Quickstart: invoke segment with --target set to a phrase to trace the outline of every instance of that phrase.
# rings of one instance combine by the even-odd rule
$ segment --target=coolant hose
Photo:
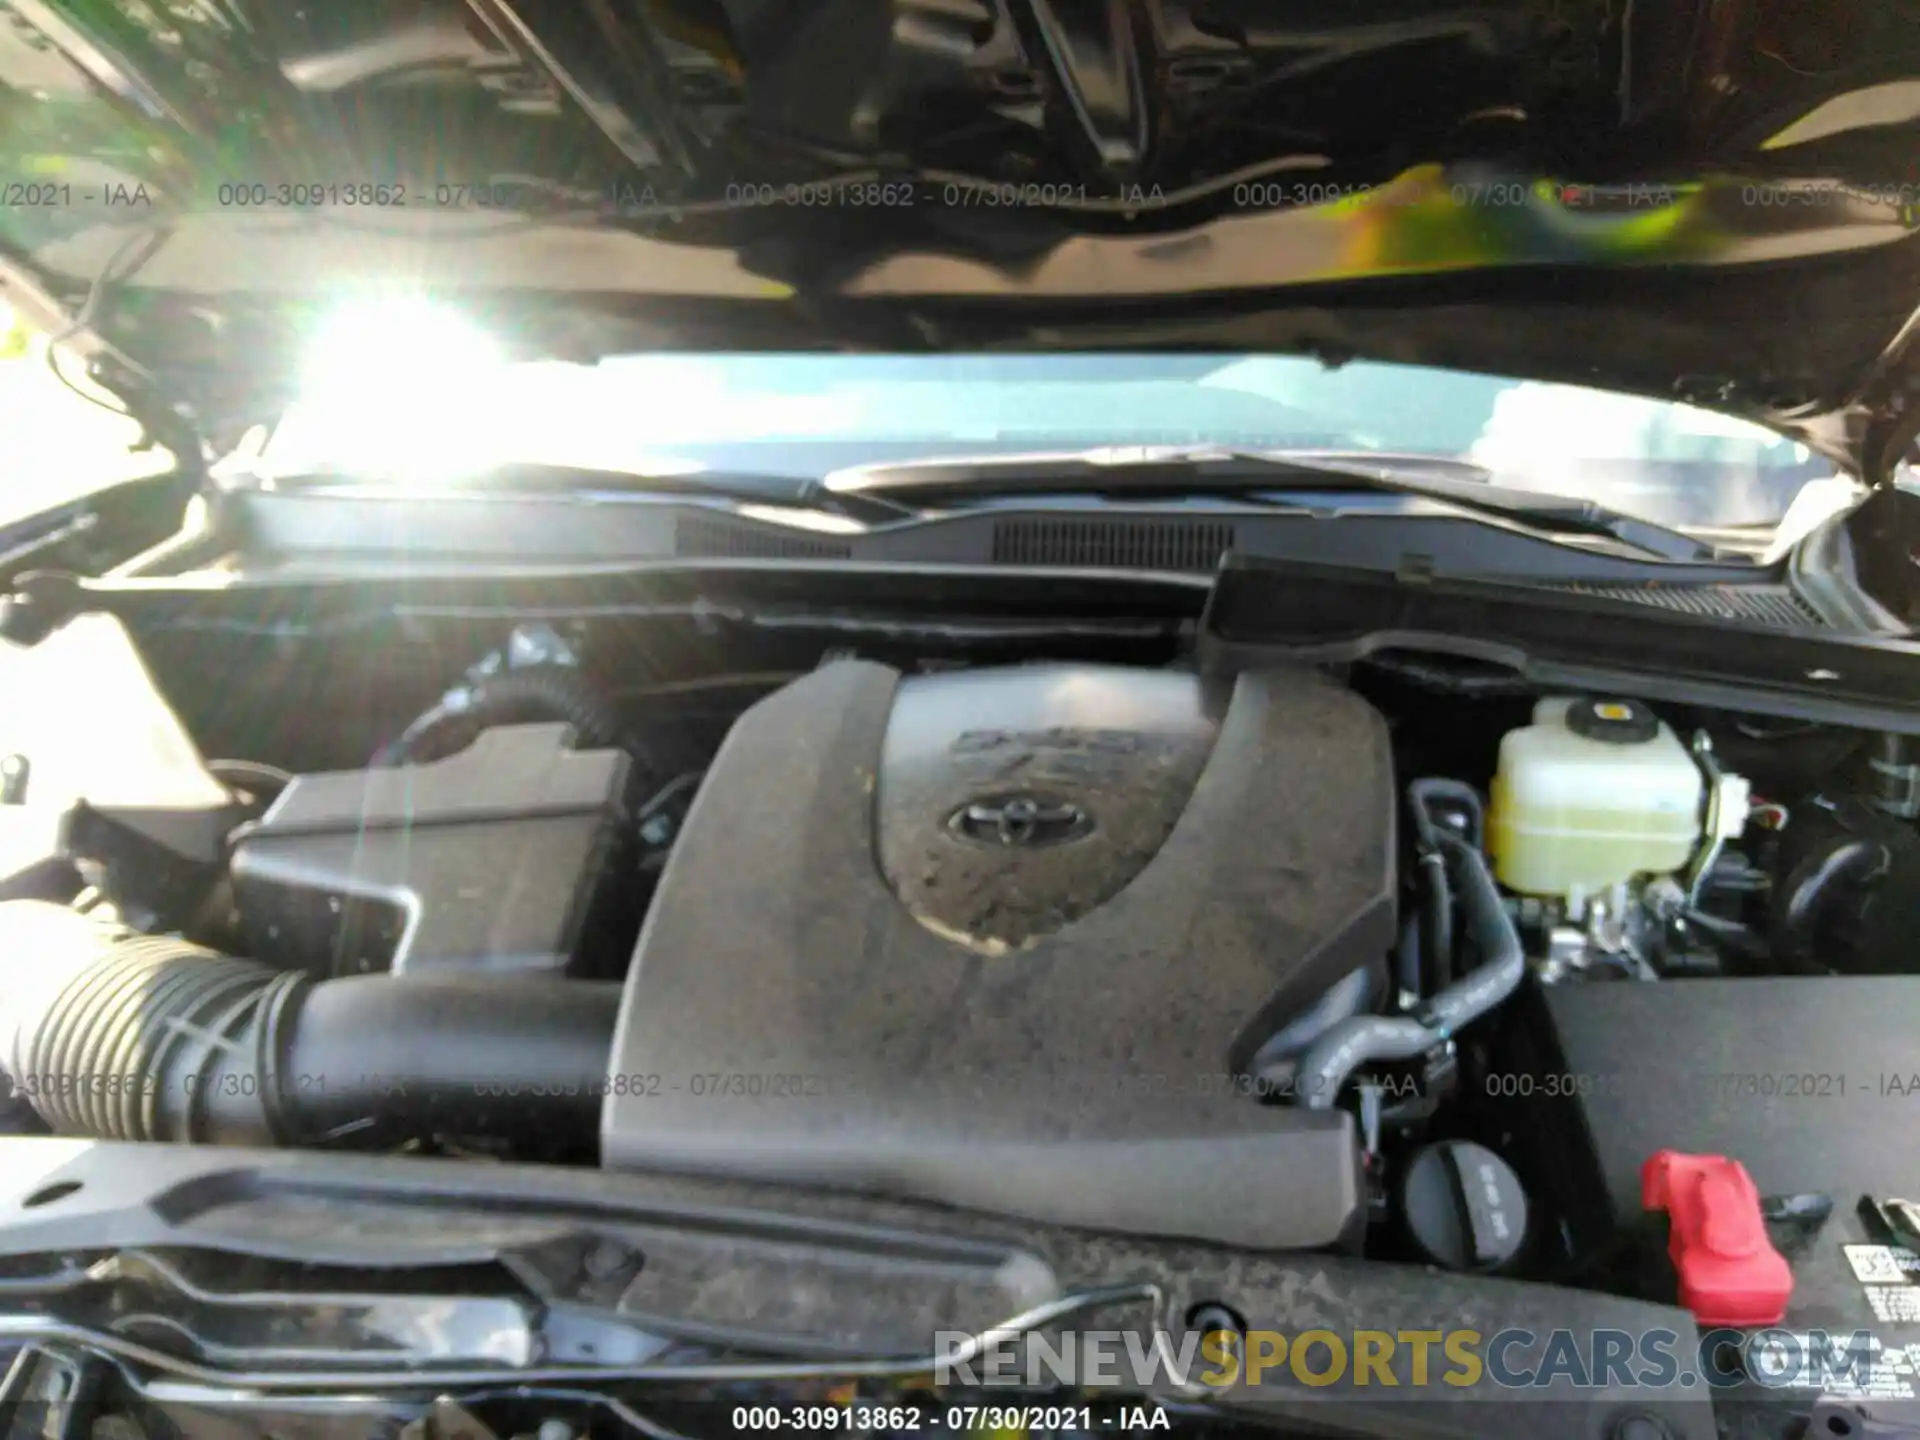
[[[1463,782],[1443,777],[1424,777],[1409,783],[1408,797],[1422,843],[1435,846],[1442,836],[1451,832],[1434,823],[1431,806],[1436,801],[1451,802],[1465,811],[1469,821],[1466,839],[1477,848],[1483,842],[1485,823],[1483,803],[1477,790]]]
[[[1420,948],[1438,983],[1436,989],[1451,981],[1454,950],[1452,890],[1447,875],[1441,837],[1447,833],[1435,822],[1432,807],[1435,801],[1451,802],[1465,811],[1469,821],[1468,840],[1477,849],[1484,841],[1485,811],[1477,791],[1465,783],[1445,777],[1426,777],[1412,781],[1406,796],[1416,832],[1418,857],[1425,884]]]
[[[340,1142],[366,1147],[430,1137],[504,1143],[551,1158],[592,1156],[621,986],[544,978],[355,976],[319,982],[166,937],[144,936],[41,901],[0,903],[0,1068],[55,1134],[126,1140],[296,1146]]]
[[[1411,1059],[1437,1047],[1510,996],[1525,977],[1526,961],[1519,935],[1505,909],[1492,876],[1477,847],[1456,836],[1439,831],[1435,841],[1457,862],[1462,884],[1460,897],[1467,929],[1483,957],[1480,965],[1429,999],[1415,1017],[1359,1016],[1337,1023],[1307,1051],[1299,1067],[1295,1091],[1310,1109],[1332,1108],[1345,1081],[1357,1067],[1370,1062]]]

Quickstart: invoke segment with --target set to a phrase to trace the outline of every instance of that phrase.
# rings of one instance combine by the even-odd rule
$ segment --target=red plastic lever
[[[1669,1253],[1678,1276],[1680,1302],[1704,1324],[1735,1326],[1776,1325],[1784,1316],[1793,1288],[1791,1268],[1771,1243],[1766,1230],[1757,1188],[1742,1164],[1730,1158],[1662,1150],[1648,1159],[1642,1169],[1643,1209],[1665,1211],[1670,1219]]]

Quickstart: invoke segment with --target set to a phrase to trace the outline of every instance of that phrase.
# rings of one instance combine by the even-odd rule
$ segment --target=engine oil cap
[[[1529,1204],[1518,1177],[1506,1161],[1487,1148],[1468,1140],[1440,1140],[1417,1151],[1404,1173],[1400,1193],[1402,1213],[1410,1238],[1426,1261],[1456,1271],[1485,1272],[1500,1269],[1515,1260],[1525,1240]]]
[[[1670,1221],[1669,1253],[1678,1279],[1679,1302],[1703,1324],[1746,1327],[1775,1325],[1784,1317],[1793,1286],[1791,1267],[1770,1241],[1758,1189],[1743,1165],[1731,1158],[1661,1150],[1648,1159],[1642,1168],[1642,1203],[1646,1211],[1665,1211]]]
[[[1652,711],[1637,701],[1613,698],[1586,698],[1573,703],[1566,712],[1566,724],[1572,732],[1584,738],[1611,744],[1633,745],[1651,742],[1659,734],[1659,721]]]

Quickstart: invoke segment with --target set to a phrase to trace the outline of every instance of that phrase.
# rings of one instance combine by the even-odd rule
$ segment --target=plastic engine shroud
[[[754,1176],[925,1198],[1070,1224],[1280,1249],[1329,1245],[1357,1223],[1362,1199],[1357,1145],[1347,1116],[1256,1104],[1236,1079],[1264,1038],[1356,967],[1378,964],[1394,940],[1394,783],[1385,722],[1364,700],[1310,672],[1259,671],[1216,686],[1188,674],[1073,664],[904,677],[877,663],[834,663],[763,700],[737,723],[705,779],[648,913],[624,995],[601,1134],[603,1164]]]

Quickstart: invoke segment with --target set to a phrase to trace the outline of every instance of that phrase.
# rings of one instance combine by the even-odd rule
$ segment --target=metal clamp
[[[1692,755],[1706,781],[1705,838],[1688,871],[1686,884],[1687,904],[1696,908],[1702,900],[1707,880],[1719,859],[1725,844],[1721,812],[1724,801],[1724,773],[1719,766],[1709,734],[1703,729],[1693,734],[1691,746]]]

